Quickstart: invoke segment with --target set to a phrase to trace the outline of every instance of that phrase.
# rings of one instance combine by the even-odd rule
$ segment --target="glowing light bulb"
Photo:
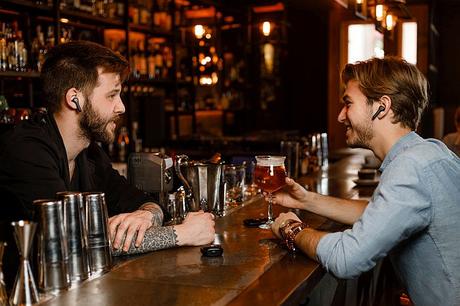
[[[262,31],[264,36],[269,36],[271,31],[271,26],[270,22],[266,21],[264,23],[263,21],[262,27]]]
[[[194,31],[195,35],[197,39],[201,39],[205,33],[205,29],[204,29],[203,25],[198,25],[200,24],[196,25],[195,24]]]
[[[384,8],[382,4],[378,4],[380,5],[376,5],[376,12],[375,10],[376,20],[378,21],[382,21],[383,19],[383,14]]]

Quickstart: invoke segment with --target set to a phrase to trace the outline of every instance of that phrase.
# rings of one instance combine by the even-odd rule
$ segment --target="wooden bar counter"
[[[301,303],[326,273],[319,264],[302,254],[290,254],[282,247],[271,231],[257,228],[248,228],[243,225],[243,220],[247,218],[256,218],[266,216],[267,206],[263,199],[259,197],[232,211],[226,216],[216,220],[216,242],[222,245],[224,252],[223,257],[207,258],[201,256],[200,247],[186,247],[157,251],[142,255],[120,258],[112,271],[98,278],[84,282],[79,286],[41,303],[43,305],[118,305],[122,306],[147,305],[292,305]],[[328,169],[311,176],[300,179],[300,182],[321,193],[350,198],[358,196],[359,189],[354,188],[353,179],[363,160],[362,156],[352,155],[330,165]],[[302,217],[311,227],[334,231],[343,227],[326,219],[310,213],[302,213]],[[284,209],[275,207],[275,216]]]

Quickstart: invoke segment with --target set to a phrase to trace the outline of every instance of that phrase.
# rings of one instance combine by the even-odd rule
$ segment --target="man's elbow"
[[[358,277],[362,273],[366,271],[357,261],[351,260],[336,260],[329,258],[327,262],[323,264],[327,271],[332,274],[338,278],[343,279],[353,279]]]

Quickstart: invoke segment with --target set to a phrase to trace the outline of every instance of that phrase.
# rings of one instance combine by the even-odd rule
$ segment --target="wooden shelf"
[[[179,116],[182,115],[189,115],[191,116],[195,113],[192,111],[177,111],[177,113]],[[174,115],[175,113],[175,111],[173,110],[166,110],[165,113],[170,115]]]
[[[143,84],[157,86],[170,86],[174,85],[174,81],[169,79],[152,79],[142,78],[136,79],[131,76],[129,80],[129,83],[132,84]]]
[[[107,17],[96,16],[83,12],[70,10],[68,9],[64,9],[60,11],[61,17],[62,18],[72,19],[73,18],[78,18],[79,21],[82,21],[98,25],[98,26],[113,27],[122,27],[123,25],[123,21],[118,19],[107,18]],[[73,25],[78,23],[72,21],[71,19]]]
[[[148,34],[152,36],[165,37],[169,38],[174,36],[175,35],[171,32],[165,31],[153,28],[151,26],[145,25],[141,25],[130,23],[129,25],[130,31],[134,31],[143,33]]]
[[[11,71],[0,71],[0,77],[15,78],[38,78],[40,77],[40,73],[36,71],[21,72]]]
[[[30,1],[22,0],[1,0],[0,3],[0,7],[5,7],[12,8],[14,5],[14,8],[20,7],[28,9],[38,10],[42,12],[46,12],[51,13],[52,11],[52,7],[45,5],[38,5]]]

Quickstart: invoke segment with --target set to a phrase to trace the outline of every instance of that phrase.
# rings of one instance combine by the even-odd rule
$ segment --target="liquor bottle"
[[[107,13],[107,17],[111,19],[116,18],[117,4],[116,5],[115,0],[108,0],[107,3],[106,7]]]
[[[130,64],[132,72],[133,77],[135,78],[139,78],[140,75],[139,70],[139,58],[138,49],[136,45],[131,47],[131,51]]]
[[[27,69],[28,54],[28,50],[26,49],[22,34],[22,31],[18,31],[17,34],[17,41],[15,42],[16,52],[16,60],[17,64],[16,71],[20,71],[25,72]]]
[[[138,25],[139,23],[139,9],[137,1],[130,1],[129,7],[128,11],[129,17],[130,22],[134,24],[134,25]]]
[[[163,50],[163,54],[165,65],[166,66],[164,70],[164,78],[172,78],[173,76],[173,60],[174,60],[172,52],[172,48],[168,46],[164,46]]]
[[[172,27],[172,17],[170,13],[169,12],[169,1],[167,0],[157,0],[156,3],[155,12],[153,17],[154,25],[155,27],[160,29],[164,31],[171,31]]]
[[[121,18],[125,17],[124,16],[125,9],[124,0],[117,0],[115,4],[116,4],[116,17],[121,19]]]
[[[155,77],[155,57],[153,43],[149,43],[148,53],[147,60],[148,68],[148,75],[149,79],[154,79]]]
[[[48,26],[46,42],[46,49],[49,50],[55,46],[54,26]]]
[[[161,53],[159,44],[155,44],[154,50],[155,62],[155,78],[158,79],[162,78],[163,70],[163,56]]]
[[[139,136],[139,124],[137,121],[133,121],[132,124],[132,134],[131,132],[132,138],[132,151],[137,153],[138,152],[142,152],[142,140]]]
[[[79,0],[74,0],[73,3],[73,7],[78,10],[81,10],[81,1]]]
[[[118,159],[119,162],[126,162],[128,154],[128,148],[130,141],[128,134],[128,129],[124,126],[120,128],[120,131],[117,139]]]
[[[39,42],[38,48],[39,46],[37,61],[37,70],[40,71],[43,66],[43,64],[45,60],[45,56],[47,52],[44,35],[43,31],[41,31],[41,27],[39,26],[37,26],[37,30],[38,44]]]
[[[145,0],[141,0],[140,2],[139,0],[139,23],[142,25],[150,25],[151,19],[151,2],[149,2]]]
[[[145,41],[141,40],[138,45],[138,65],[139,77],[144,78],[145,76],[146,78],[148,73],[147,64],[147,58],[145,53],[144,42]]]
[[[8,64],[7,51],[6,30],[6,23],[2,22],[0,25],[1,25],[0,32],[0,71],[6,71],[7,69]]]

